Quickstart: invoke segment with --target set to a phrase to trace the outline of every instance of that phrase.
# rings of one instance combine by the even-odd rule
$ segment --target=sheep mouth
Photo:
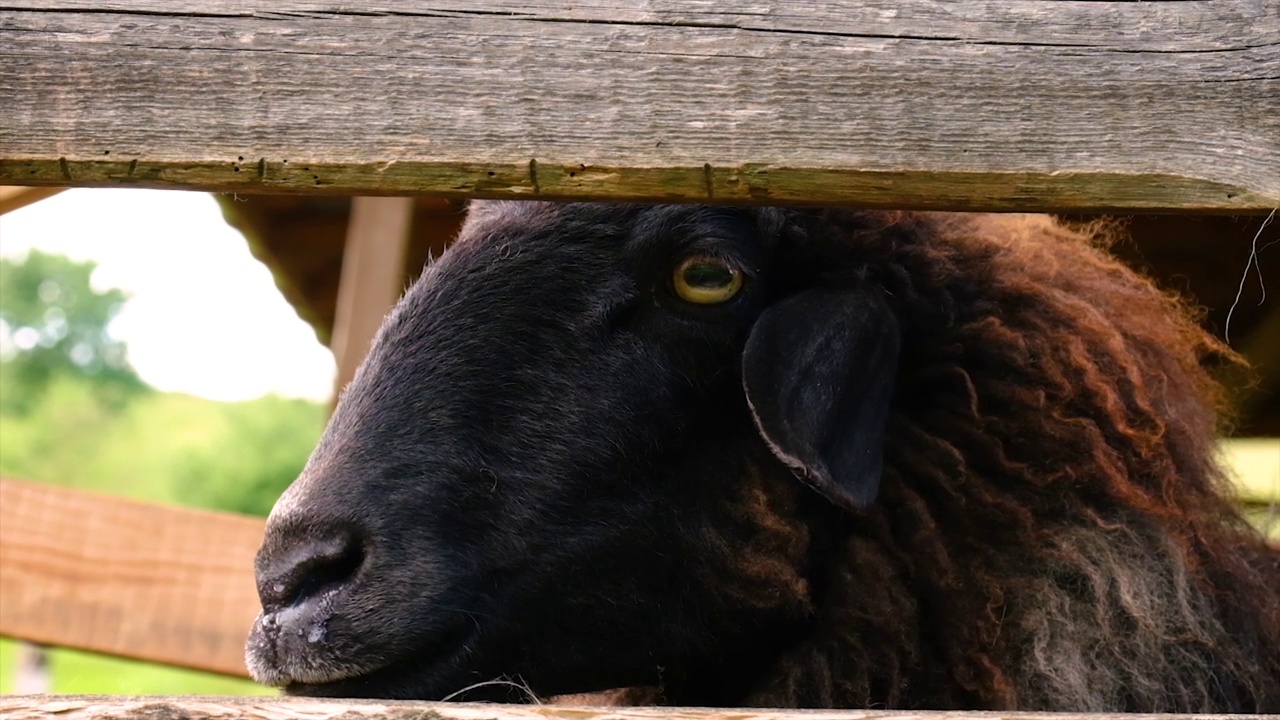
[[[409,640],[392,649],[342,618],[341,606],[346,593],[334,589],[300,605],[292,605],[259,613],[247,640],[245,659],[251,676],[260,683],[281,688],[286,694],[325,697],[367,697],[429,699],[466,684],[454,682],[465,672],[480,627],[458,618],[433,632]]]
[[[344,665],[346,672],[337,671],[322,680],[292,680],[279,684],[285,694],[299,696],[437,700],[466,685],[470,676],[468,665],[477,631],[464,625],[459,626],[433,639],[421,653],[395,659],[383,658],[379,665],[356,664]],[[336,662],[331,666],[337,666],[342,660],[335,657]]]

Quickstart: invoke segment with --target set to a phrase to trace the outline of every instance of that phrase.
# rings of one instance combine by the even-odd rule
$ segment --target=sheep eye
[[[686,301],[697,304],[712,304],[725,302],[736,296],[742,286],[743,281],[741,271],[723,259],[709,255],[695,255],[685,259],[676,268],[673,274],[673,287],[679,297]]]

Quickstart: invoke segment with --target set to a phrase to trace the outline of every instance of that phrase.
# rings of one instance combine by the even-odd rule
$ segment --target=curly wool
[[[1244,522],[1214,457],[1222,399],[1207,366],[1237,361],[1232,352],[1200,329],[1190,308],[1104,253],[1100,228],[1073,229],[1043,215],[857,214],[830,212],[796,246],[843,261],[814,266],[857,267],[885,288],[904,328],[902,363],[887,442],[883,495],[849,525],[849,534],[811,589],[815,627],[764,675],[743,705],[798,707],[969,708],[1076,711],[1212,712],[1280,710],[1280,553]],[[806,530],[786,503],[756,510],[764,539],[790,524],[790,550],[775,542],[776,587],[786,587]],[[780,477],[758,479],[775,499],[795,485]],[[633,703],[661,700],[649,689],[620,697]]]
[[[832,212],[826,234],[844,237],[891,297],[904,329],[903,365],[889,433],[883,497],[855,525],[841,559],[832,563],[826,596],[816,600],[824,627],[782,664],[752,701],[768,705],[974,707],[1087,711],[1124,710],[1191,712],[1233,707],[1257,711],[1280,710],[1280,554],[1244,523],[1214,457],[1221,393],[1205,365],[1233,359],[1230,351],[1201,330],[1187,307],[1101,251],[1095,231],[1071,229],[1046,216],[897,215],[857,217]]]

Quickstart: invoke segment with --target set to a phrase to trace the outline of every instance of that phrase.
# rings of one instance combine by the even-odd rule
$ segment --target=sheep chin
[[[390,657],[368,648],[346,648],[341,657],[317,652],[295,653],[280,653],[280,646],[271,643],[270,631],[261,631],[261,618],[250,637],[246,659],[252,677],[259,682],[280,688],[287,695],[313,697],[352,697],[400,699],[441,700],[450,692],[465,684],[469,675],[463,670],[471,658],[475,634],[464,630],[445,633],[412,659]]]
[[[309,624],[301,637],[286,637],[279,614],[291,612],[292,608],[286,608],[280,612],[261,612],[255,620],[246,644],[245,662],[251,676],[256,681],[266,685],[285,688],[298,684],[317,685],[347,680],[380,669],[340,660],[322,652],[308,651],[299,652],[298,642],[305,641],[309,646],[325,642],[327,632],[324,619]]]

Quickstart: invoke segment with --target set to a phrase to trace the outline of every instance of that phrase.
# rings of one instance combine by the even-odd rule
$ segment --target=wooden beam
[[[29,187],[0,185],[0,216],[57,194],[66,188],[56,187]]]
[[[339,285],[332,345],[338,368],[335,398],[355,375],[386,315],[403,291],[405,283],[405,258],[410,237],[414,206],[413,198],[353,197]]]
[[[159,718],[182,718],[186,720],[449,720],[1235,720],[1239,715],[1189,714],[1152,714],[938,711],[728,709],[647,707],[575,707],[551,705],[513,705],[289,698],[209,697],[175,697],[119,698],[107,696],[37,696],[0,696],[0,714],[9,720],[152,720]]]
[[[263,521],[258,518],[154,505],[66,489],[0,478],[0,635],[245,677],[243,645],[259,606],[251,568],[263,531]]]
[[[880,207],[1065,211],[1184,209],[1258,211],[1280,206],[1280,0],[1217,0],[1210,2],[1119,2],[820,0],[743,5],[732,0],[636,3],[619,0],[406,0],[360,9],[326,0],[16,0],[0,11],[0,183],[189,188],[234,192],[384,194],[775,203],[852,203]]]

